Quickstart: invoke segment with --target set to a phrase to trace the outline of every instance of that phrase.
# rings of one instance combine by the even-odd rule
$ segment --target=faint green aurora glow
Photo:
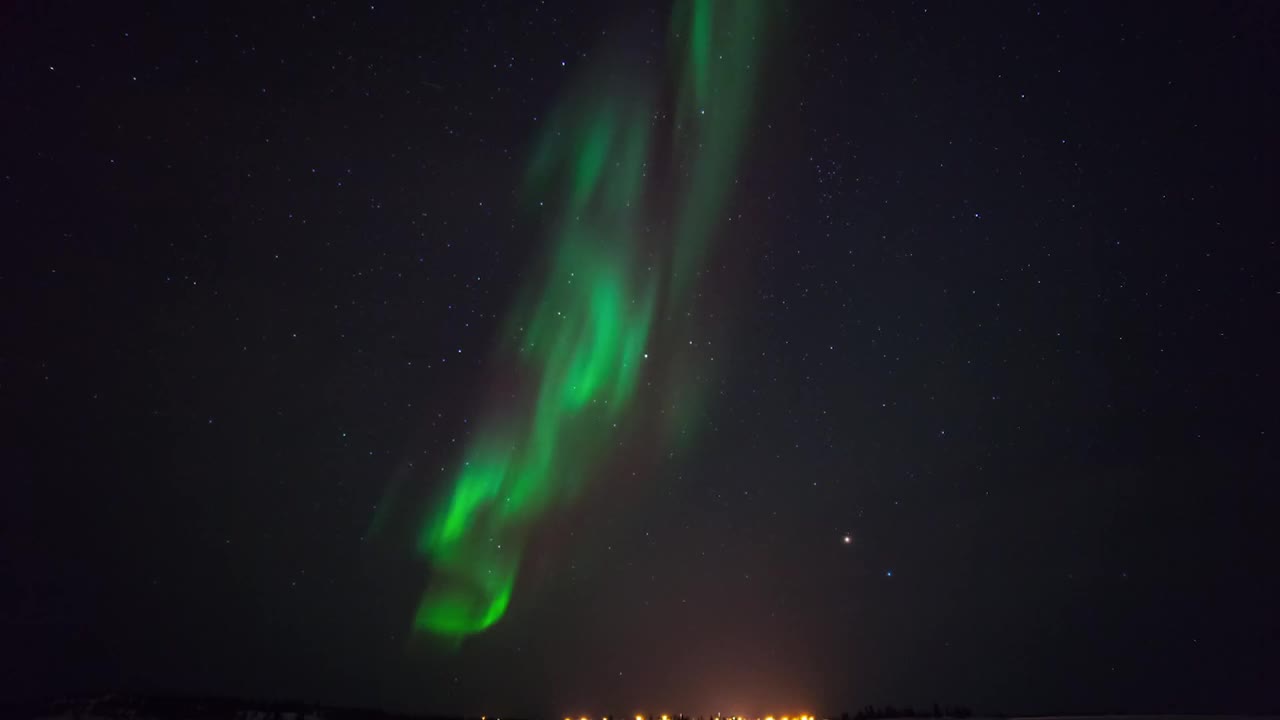
[[[458,638],[485,630],[502,617],[510,603],[527,537],[547,511],[571,503],[616,440],[617,421],[632,407],[641,368],[656,323],[681,314],[732,185],[732,175],[747,127],[764,9],[759,0],[695,0],[676,4],[670,36],[677,73],[677,105],[671,129],[674,172],[667,182],[678,191],[670,256],[655,264],[637,237],[648,184],[654,183],[649,164],[657,113],[653,100],[622,99],[609,87],[557,107],[530,160],[525,193],[550,198],[555,211],[547,271],[538,283],[525,288],[505,324],[521,369],[537,379],[531,405],[514,419],[483,421],[452,484],[430,509],[419,532],[417,548],[434,570],[414,618],[415,629]]]

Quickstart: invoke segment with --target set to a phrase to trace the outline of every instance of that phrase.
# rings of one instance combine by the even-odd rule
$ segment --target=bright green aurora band
[[[758,0],[692,0],[675,6],[670,31],[677,85],[675,113],[672,117],[670,177],[659,189],[676,191],[670,251],[656,264],[651,248],[642,250],[639,235],[648,182],[655,182],[651,152],[660,116],[653,101],[619,100],[615,94],[600,91],[557,107],[531,160],[524,192],[544,198],[554,214],[552,247],[542,282],[525,289],[505,327],[522,374],[536,379],[529,406],[514,419],[489,418],[469,445],[455,480],[430,510],[418,534],[417,548],[433,567],[432,578],[415,613],[414,629],[457,638],[483,631],[502,617],[510,602],[526,541],[540,517],[572,501],[617,440],[619,420],[633,404],[639,373],[658,323],[685,317],[691,287],[723,211],[748,123],[765,6]]]

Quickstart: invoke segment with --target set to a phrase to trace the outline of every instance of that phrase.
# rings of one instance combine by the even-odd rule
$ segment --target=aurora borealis
[[[532,379],[525,408],[485,422],[461,461],[455,482],[431,511],[420,532],[418,549],[433,565],[433,576],[414,618],[414,628],[448,636],[464,636],[482,631],[501,618],[511,601],[527,536],[548,512],[573,501],[618,432],[625,432],[638,380],[659,325],[676,323],[685,312],[693,277],[717,229],[751,111],[753,89],[763,38],[764,5],[756,0],[724,2],[693,0],[676,5],[669,32],[678,99],[668,128],[654,122],[656,99],[637,97],[635,88],[614,89],[589,79],[555,111],[532,155],[524,194],[548,206],[550,243],[546,277],[525,293],[506,324],[508,342],[498,362],[514,362]],[[657,185],[679,188],[673,238],[647,254],[639,231]],[[669,135],[673,157],[657,166],[671,168],[668,178],[651,171],[655,133]]]
[[[93,718],[164,705],[168,717],[324,717],[289,706],[353,708],[337,717],[520,720],[892,719],[865,708],[972,708],[975,718],[1132,713],[1213,717],[1278,709],[1280,493],[1275,180],[1280,4],[901,0],[464,0],[272,3],[14,2],[0,12],[0,206],[2,213],[0,396],[9,420],[0,454],[0,716]],[[195,697],[191,712],[136,696]]]

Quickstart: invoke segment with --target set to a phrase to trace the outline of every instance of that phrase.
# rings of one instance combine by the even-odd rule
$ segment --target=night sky
[[[979,712],[1248,711],[1280,708],[1280,473],[1277,360],[1280,302],[1276,152],[1279,7],[1272,3],[779,3],[766,6],[758,34],[735,36],[732,52],[753,54],[751,73],[710,74],[711,112],[681,103],[680,47],[668,3],[171,4],[20,2],[0,10],[0,208],[3,212],[0,505],[0,694],[8,698],[109,689],[292,699],[419,711],[534,715],[855,710],[866,704],[966,703]],[[489,628],[449,637],[415,628],[415,614],[441,581],[441,548],[421,541],[476,449],[504,427],[523,453],[541,366],[511,345],[548,281],[569,194],[535,172],[538,143],[601,106],[651,136],[637,189],[607,232],[591,236],[618,277],[661,279],[647,337],[600,368],[638,368],[629,403],[569,412],[550,482],[574,485],[521,524],[509,606]],[[704,252],[681,272],[682,218],[708,216]],[[700,152],[735,146],[716,183],[693,180]],[[604,153],[601,198],[618,194],[624,165],[614,147]],[[464,513],[472,531],[496,511]]]

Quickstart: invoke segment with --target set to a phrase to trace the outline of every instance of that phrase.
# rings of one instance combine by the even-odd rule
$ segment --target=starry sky
[[[282,698],[420,711],[560,717],[564,713],[841,711],[871,704],[966,703],[981,712],[1242,711],[1280,708],[1277,362],[1277,9],[1272,3],[774,3],[759,35],[742,140],[688,293],[659,312],[662,335],[644,348],[672,382],[641,374],[634,415],[581,477],[582,490],[531,524],[509,606],[493,626],[457,639],[414,630],[414,613],[438,569],[415,546],[415,536],[495,417],[516,413],[500,399],[531,392],[502,343],[547,264],[553,224],[527,202],[528,161],[559,110],[606,96],[627,104],[658,134],[678,120],[668,3],[345,3],[120,5],[18,2],[0,12],[0,205],[5,217],[0,283],[6,309],[0,380],[7,425],[2,459],[0,693],[7,697],[107,689]],[[653,247],[676,237],[686,167],[653,148],[635,228]]]

